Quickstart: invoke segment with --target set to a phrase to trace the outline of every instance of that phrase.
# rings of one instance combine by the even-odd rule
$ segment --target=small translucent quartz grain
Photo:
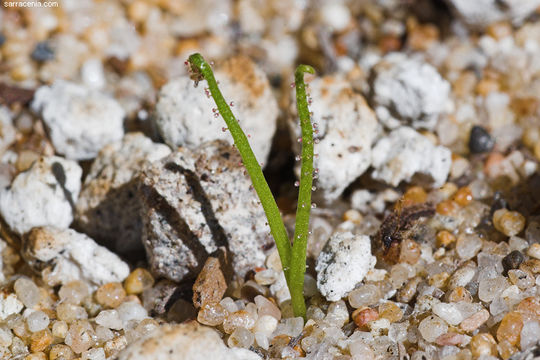
[[[124,323],[124,324],[131,320],[135,320],[140,321],[148,317],[147,312],[145,308],[138,303],[133,301],[129,301],[123,303],[116,308],[120,317]]]
[[[141,336],[144,336],[151,333],[159,327],[159,323],[155,320],[150,318],[148,318],[139,322],[139,323],[135,329]]]
[[[539,243],[535,243],[531,245],[527,251],[527,255],[536,259],[540,259],[540,245]]]
[[[403,311],[395,303],[391,301],[387,301],[379,305],[379,316],[387,319],[391,322],[397,322],[401,320],[403,316]]]
[[[299,335],[302,331],[304,323],[303,318],[299,317],[288,318],[283,320],[277,327],[274,333],[276,335],[287,335],[291,337],[295,337]]]
[[[518,305],[516,309],[519,313],[530,315],[534,317],[540,318],[540,298],[533,296],[532,297],[528,297],[522,300]]]
[[[7,347],[11,345],[13,337],[13,334],[11,330],[5,325],[1,325],[0,328],[0,346],[5,347]]]
[[[250,313],[245,310],[240,310],[231,314],[224,320],[223,324],[223,328],[226,333],[231,334],[236,328],[241,327],[245,328],[250,329],[255,325],[256,319],[254,315]]]
[[[59,321],[54,321],[52,327],[52,333],[54,337],[63,339],[66,335],[69,328],[66,322],[61,320],[57,320]]]
[[[440,318],[434,315],[431,315],[421,321],[418,327],[419,332],[425,340],[429,342],[433,342],[441,335],[446,333],[448,329],[448,325]]]
[[[60,303],[57,307],[57,313],[58,319],[62,320],[68,323],[71,323],[77,320],[86,319],[89,317],[86,311],[83,307],[67,303]]]
[[[434,305],[432,309],[433,313],[440,317],[447,323],[451,325],[457,325],[464,319],[456,304],[454,303],[447,303],[441,302]]]
[[[534,321],[535,320],[532,320],[524,322],[521,332],[520,339],[520,348],[523,350],[530,347],[536,343],[540,338],[540,323],[538,320]]]
[[[102,344],[114,338],[114,333],[108,328],[101,325],[97,325],[96,327],[95,325],[95,338],[96,344]],[[127,330],[130,331],[132,330]]]
[[[349,294],[348,298],[350,305],[354,308],[360,308],[360,307],[372,305],[377,303],[381,297],[380,290],[376,285],[370,284],[366,284],[354,290]]]
[[[85,351],[82,355],[81,360],[105,360],[106,358],[105,353],[103,348],[95,348]]]
[[[518,286],[521,290],[525,290],[535,285],[535,280],[533,276],[528,271],[524,271],[519,269],[515,269],[513,270],[509,270],[508,273],[508,277],[513,284]]]
[[[264,316],[259,316],[253,328],[253,332],[258,333],[264,334],[267,337],[271,335],[277,327],[278,323],[278,321],[275,317],[268,315],[262,315]]]
[[[229,347],[234,347],[249,348],[253,343],[255,338],[253,333],[247,329],[243,327],[237,327],[230,336],[227,343]]]
[[[17,357],[18,356],[22,357],[24,354],[28,353],[28,349],[24,341],[17,337],[14,337],[12,341],[12,345],[10,347],[13,356]]]
[[[466,260],[473,258],[480,250],[482,246],[482,240],[478,235],[474,234],[462,234],[457,238],[456,249],[458,255],[461,259]]]
[[[356,340],[358,341],[351,342],[349,345],[349,349],[350,353],[354,359],[371,360],[375,360],[375,356],[372,349],[365,342],[361,340]]]
[[[232,313],[238,311],[239,309],[237,305],[232,298],[228,297],[224,297],[220,302],[220,306],[221,305],[230,313]]]
[[[49,317],[44,312],[40,311],[36,311],[32,313],[26,318],[27,328],[32,332],[36,332],[45,329],[49,324]]]
[[[142,268],[138,268],[129,274],[124,283],[127,294],[140,294],[145,290],[152,287],[154,283],[154,279],[148,270]]]
[[[491,279],[487,279],[480,281],[478,291],[478,296],[482,301],[486,302],[490,302],[497,297],[510,285],[504,276],[499,276]]]
[[[71,325],[65,339],[65,343],[70,346],[75,353],[79,354],[87,350],[94,345],[95,341],[95,334],[94,330],[89,322],[84,320],[80,320]]]
[[[458,204],[461,206],[465,206],[471,202],[473,198],[471,189],[469,187],[465,186],[458,189],[458,190],[453,196],[453,200]]]
[[[481,333],[472,337],[470,344],[470,348],[473,356],[476,358],[483,356],[496,355],[497,353],[496,342],[492,335],[487,333]]]
[[[488,311],[489,310],[483,309],[482,310],[472,315],[464,320],[460,323],[460,329],[464,331],[471,332],[477,329],[478,328],[488,320],[490,315]]]
[[[76,358],[74,353],[69,346],[62,344],[53,345],[49,353],[49,360],[67,360]]]
[[[453,234],[446,230],[442,230],[437,233],[436,237],[437,245],[440,246],[447,247],[456,241],[456,237]]]
[[[274,283],[277,279],[277,274],[275,270],[273,269],[265,269],[255,273],[254,278],[256,282],[260,285],[270,285]]]
[[[33,281],[27,278],[21,277],[15,281],[13,286],[16,294],[18,298],[26,307],[31,308],[39,302],[40,296],[39,288],[35,284]]]
[[[110,329],[119,330],[123,329],[123,324],[118,313],[118,311],[114,310],[102,310],[98,315],[95,320],[96,323]]]
[[[89,290],[87,284],[81,281],[74,281],[69,283],[62,286],[59,291],[59,297],[61,301],[77,305],[81,303],[83,299],[89,295]]]
[[[106,307],[115,308],[119,306],[124,300],[126,296],[126,293],[122,286],[122,284],[117,282],[113,282],[102,285],[96,292],[95,297],[97,302],[101,305]]]
[[[257,295],[254,300],[257,307],[259,317],[262,316],[266,315],[270,315],[274,317],[278,320],[282,319],[281,318],[281,312],[279,308],[271,301],[265,297],[260,295]]]
[[[205,303],[198,312],[197,319],[200,323],[211,326],[216,326],[222,324],[225,318],[228,316],[229,312],[219,303]]]
[[[115,353],[116,354],[127,346],[128,342],[125,336],[121,335],[122,336],[118,336],[113,339],[106,342],[104,346],[104,351],[105,349],[106,356],[113,358],[114,358]]]
[[[400,249],[400,253],[399,262],[405,262],[409,264],[413,265],[419,260],[421,253],[419,245],[415,241],[410,239],[405,239],[401,244]]]
[[[349,322],[349,314],[346,303],[342,300],[340,300],[330,304],[327,311],[327,314],[325,318],[325,322],[332,325],[337,327],[341,327]]]
[[[504,208],[498,210],[494,212],[493,217],[493,223],[495,228],[507,236],[514,236],[520,233],[524,229],[525,223],[525,217],[518,212],[512,211]]]
[[[497,340],[500,342],[504,340],[508,341],[511,345],[515,345],[519,343],[520,339],[520,334],[523,326],[523,322],[522,315],[517,312],[508,312],[503,318],[497,330]]]

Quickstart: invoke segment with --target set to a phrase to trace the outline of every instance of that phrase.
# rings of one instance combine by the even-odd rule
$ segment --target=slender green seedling
[[[299,196],[295,232],[294,244],[291,246],[282,218],[274,198],[265,179],[261,168],[250,146],[247,138],[219,89],[210,66],[199,53],[190,56],[188,62],[197,83],[204,78],[207,82],[209,90],[215,102],[218,110],[225,121],[242,158],[243,162],[266,214],[272,235],[276,244],[291,295],[291,299],[295,316],[305,317],[305,301],[303,295],[303,288],[306,260],[306,251],[311,203],[311,196],[313,165],[313,137],[306,97],[305,85],[303,77],[304,73],[314,73],[314,69],[306,65],[300,65],[297,69],[295,75],[297,90],[297,107],[301,122],[302,134],[302,159]]]
[[[313,183],[313,159],[314,153],[313,136],[313,132],[307,100],[304,78],[304,73],[314,73],[314,69],[310,66],[304,65],[299,65],[295,72],[296,96],[296,101],[297,111],[300,121],[302,137],[300,139],[302,144],[301,167],[299,191],[295,223],[295,229],[293,241],[289,284],[294,315],[300,314],[304,317],[306,312],[305,303],[303,295],[304,277],[306,268],[306,253],[309,228],[309,222],[311,207],[311,194]]]

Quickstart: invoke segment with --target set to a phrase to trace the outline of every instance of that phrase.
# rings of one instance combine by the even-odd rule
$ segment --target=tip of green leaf
[[[296,73],[306,73],[315,74],[315,71],[313,67],[309,65],[301,64],[296,68]]]

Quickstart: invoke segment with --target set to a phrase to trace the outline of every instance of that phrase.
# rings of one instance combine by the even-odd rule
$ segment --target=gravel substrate
[[[280,359],[397,360],[540,359],[540,1],[386,0],[357,1],[229,0],[58,1],[56,7],[18,7],[5,0],[0,15],[0,358],[25,360]],[[300,140],[294,105],[293,70],[298,62],[314,65],[318,75],[307,77],[317,154],[305,290],[307,319],[293,316],[284,274],[260,205],[227,130],[203,84],[194,89],[183,61],[196,50],[215,62],[216,76],[256,151],[289,230],[293,233]]]

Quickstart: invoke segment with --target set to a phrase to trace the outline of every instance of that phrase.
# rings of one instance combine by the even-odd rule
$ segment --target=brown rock
[[[225,255],[220,256],[210,256],[206,261],[193,286],[193,303],[196,308],[200,308],[205,304],[217,303],[221,300],[227,288],[227,284],[224,273],[224,266],[226,266]],[[224,252],[220,252],[220,254],[225,254]]]

